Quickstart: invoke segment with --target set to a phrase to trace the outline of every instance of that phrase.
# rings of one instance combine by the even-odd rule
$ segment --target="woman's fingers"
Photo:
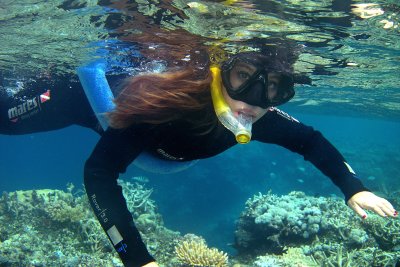
[[[389,208],[389,212],[388,215],[393,217],[397,217],[398,215],[398,213],[394,208],[390,202],[385,199],[383,199],[383,204],[388,210]]]
[[[393,207],[390,202],[385,199],[381,198],[381,202],[379,206],[382,211],[388,216],[392,217],[396,217],[397,216],[397,212]]]
[[[348,204],[358,215],[364,219],[368,216],[365,210],[370,210],[383,217],[391,216],[392,217],[397,217],[398,215],[397,211],[393,207],[390,202],[383,198],[379,197],[374,194],[370,192],[360,192],[356,194],[349,200]]]
[[[377,203],[370,209],[374,212],[382,217],[387,217],[387,216],[384,209],[381,208],[384,206],[379,206]]]
[[[367,214],[364,209],[359,206],[356,202],[350,202],[348,203],[351,208],[355,211],[355,213],[359,215],[362,219],[366,219],[367,218]]]

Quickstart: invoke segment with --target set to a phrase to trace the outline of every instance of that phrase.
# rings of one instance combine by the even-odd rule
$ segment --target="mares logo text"
[[[24,115],[28,115],[33,110],[38,108],[38,105],[36,97],[32,99],[30,99],[28,100],[19,105],[8,110],[8,116],[11,121],[18,119],[18,117],[24,117]]]
[[[20,119],[26,119],[39,112],[40,109],[39,100],[41,104],[49,100],[50,100],[50,90],[46,90],[48,91],[44,93],[31,99],[29,99],[18,105],[9,109],[8,112],[8,117],[12,122],[16,122]]]

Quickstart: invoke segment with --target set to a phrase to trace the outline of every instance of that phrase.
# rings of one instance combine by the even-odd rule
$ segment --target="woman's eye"
[[[277,88],[278,86],[278,82],[276,81],[268,81],[268,88]]]
[[[239,71],[238,73],[238,77],[243,80],[248,80],[250,78],[250,74],[244,71]]]

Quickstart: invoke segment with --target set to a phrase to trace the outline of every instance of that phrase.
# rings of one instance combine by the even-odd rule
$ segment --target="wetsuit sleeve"
[[[305,160],[309,161],[319,169],[324,174],[330,178],[336,186],[338,186],[343,193],[345,197],[346,202],[355,194],[362,191],[369,191],[358,178],[339,151],[318,131],[301,123],[287,114],[277,109],[271,109],[260,121],[256,123],[253,132],[256,140],[263,142],[276,144],[286,148],[303,156]]]
[[[144,149],[148,143],[150,137],[147,130],[138,128],[121,130],[108,129],[100,139],[90,157],[86,162],[84,170],[84,182],[89,201],[101,225],[108,236],[123,262],[125,266],[135,267],[144,265],[155,260],[147,250],[133,221],[133,218],[127,207],[126,202],[123,196],[122,189],[117,183],[119,173],[124,173],[127,167]]]

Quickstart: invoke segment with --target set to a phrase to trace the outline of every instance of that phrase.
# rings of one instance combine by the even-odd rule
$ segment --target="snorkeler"
[[[85,165],[85,187],[94,208],[105,212],[98,216],[101,223],[126,266],[158,266],[147,250],[133,222],[117,182],[118,177],[143,150],[166,160],[187,161],[212,157],[239,143],[246,143],[252,140],[279,145],[302,155],[326,175],[341,189],[349,206],[362,218],[367,218],[364,209],[372,210],[382,216],[396,217],[397,213],[389,202],[373,194],[366,189],[341,154],[318,132],[276,108],[294,97],[294,85],[292,64],[286,60],[288,51],[283,47],[263,46],[259,52],[238,53],[218,66],[207,66],[195,69],[187,68],[159,74],[146,74],[131,78],[115,100],[116,107],[109,115],[111,127],[104,133]]]
[[[388,201],[369,192],[337,149],[317,131],[276,108],[290,100],[294,95],[294,77],[290,49],[280,46],[263,45],[257,52],[247,52],[239,53],[224,61],[219,65],[211,65],[208,61],[199,66],[188,65],[184,68],[177,68],[161,73],[148,73],[124,79],[122,91],[115,98],[115,109],[108,114],[110,127],[104,132],[100,131],[93,112],[88,111],[90,105],[86,100],[78,82],[65,84],[60,90],[54,87],[54,96],[59,91],[73,87],[79,91],[81,99],[74,99],[79,116],[86,118],[88,123],[74,122],[83,126],[91,128],[102,134],[100,139],[85,165],[84,176],[85,187],[92,207],[97,217],[123,262],[125,266],[159,266],[144,244],[129,212],[121,188],[117,183],[118,177],[143,151],[167,161],[184,162],[211,157],[221,153],[238,143],[247,143],[252,140],[281,146],[301,155],[332,180],[342,191],[349,206],[362,218],[366,218],[366,210],[370,210],[382,216],[396,217],[397,213]],[[46,101],[40,104],[42,92],[35,92],[40,96],[32,95],[24,100],[32,100],[23,104],[18,104],[16,111],[19,119],[35,109],[36,105],[42,108],[39,112],[46,113]],[[72,112],[71,107],[60,110],[51,115],[50,126],[53,120],[58,129],[63,121],[65,127],[73,121],[63,120],[64,112]],[[10,134],[14,131],[1,126],[0,132]],[[27,128],[20,129],[14,133],[32,132]],[[38,97],[35,105],[33,97]]]

